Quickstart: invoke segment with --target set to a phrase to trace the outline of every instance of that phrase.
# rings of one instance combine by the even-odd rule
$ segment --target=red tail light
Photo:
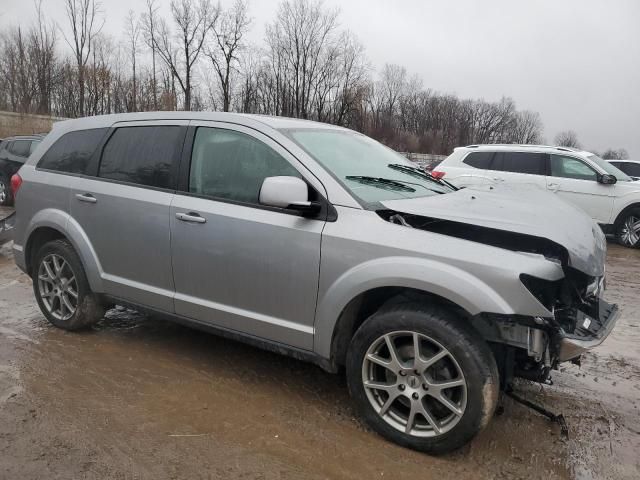
[[[446,174],[446,172],[442,171],[433,170],[431,173],[432,176],[437,179],[442,179]]]
[[[22,179],[18,173],[16,173],[11,177],[10,186],[12,194],[12,197],[15,199],[18,192],[22,184]]]

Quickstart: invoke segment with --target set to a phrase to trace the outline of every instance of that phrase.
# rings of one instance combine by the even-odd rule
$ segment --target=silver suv
[[[17,265],[32,277],[35,296],[44,315],[55,326],[74,331],[100,320],[106,307],[122,304],[315,363],[331,373],[345,369],[350,393],[361,416],[375,431],[404,446],[432,453],[447,452],[468,442],[492,417],[500,391],[516,376],[545,382],[551,369],[599,344],[613,328],[618,308],[602,300],[606,244],[602,232],[586,214],[538,189],[527,195],[496,187],[462,191],[421,171],[399,155],[364,135],[342,128],[302,120],[221,113],[172,112],[94,117],[58,123],[12,180],[17,202],[14,249]]]

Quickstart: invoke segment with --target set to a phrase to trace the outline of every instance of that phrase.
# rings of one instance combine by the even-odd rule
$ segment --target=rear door
[[[502,183],[535,186],[546,190],[547,155],[543,153],[531,152],[523,152],[501,151],[495,153],[492,159],[490,170],[492,181],[498,184]]]
[[[176,313],[202,322],[307,350],[313,347],[313,330],[319,275],[321,234],[325,220],[305,218],[285,209],[264,206],[259,203],[259,193],[264,178],[272,176],[295,176],[307,180],[311,195],[324,190],[321,184],[287,151],[268,137],[249,128],[220,122],[192,122],[193,149],[183,160],[180,191],[176,194],[171,210],[171,229],[173,264],[176,291],[175,302]]]
[[[548,190],[579,207],[589,214],[593,219],[600,223],[605,224],[609,222],[613,204],[615,185],[606,185],[598,182],[598,174],[594,169],[581,159],[568,155],[562,155],[550,154],[550,175],[546,178]]]
[[[171,266],[170,209],[176,186],[179,160],[188,121],[157,122],[124,122],[113,128],[102,149],[97,170],[97,176],[74,182],[71,191],[71,213],[89,238],[101,265],[105,293],[139,304],[169,312],[173,311],[174,286]]]

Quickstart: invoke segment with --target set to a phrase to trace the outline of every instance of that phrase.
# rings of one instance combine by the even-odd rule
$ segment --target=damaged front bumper
[[[557,357],[559,362],[569,361],[578,357],[585,352],[598,346],[606,339],[613,329],[620,315],[620,310],[616,304],[609,304],[600,298],[598,308],[599,314],[597,319],[590,316],[579,310],[577,312],[576,327],[573,333],[567,333],[563,332],[558,335],[557,350]]]

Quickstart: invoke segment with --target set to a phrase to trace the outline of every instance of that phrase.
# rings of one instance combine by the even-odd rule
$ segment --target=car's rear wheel
[[[495,360],[487,344],[449,310],[437,306],[427,307],[412,304],[402,304],[383,309],[364,322],[352,339],[347,360],[347,378],[350,392],[362,417],[377,432],[391,441],[410,448],[430,453],[443,453],[460,447],[468,442],[486,425],[493,414],[498,399],[499,379]]]
[[[616,225],[616,238],[621,245],[631,248],[640,248],[640,207],[638,208],[634,208],[627,212],[623,217],[619,219]]]
[[[102,318],[104,311],[97,297],[91,290],[81,262],[73,247],[66,240],[54,240],[43,245],[36,255],[33,273],[33,286],[35,295],[40,308],[47,319],[55,326],[68,330],[76,330],[87,327]]]
[[[11,194],[9,182],[3,177],[0,177],[0,206],[8,206],[12,204],[11,198]]]

